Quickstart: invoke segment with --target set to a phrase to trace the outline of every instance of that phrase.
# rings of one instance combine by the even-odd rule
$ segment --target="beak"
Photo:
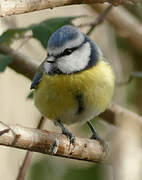
[[[45,61],[49,63],[54,63],[55,62],[55,58],[52,56],[50,56],[46,58]]]

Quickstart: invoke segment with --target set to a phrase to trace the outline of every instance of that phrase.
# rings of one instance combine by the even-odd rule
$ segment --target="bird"
[[[71,144],[75,144],[76,140],[75,135],[64,125],[70,125],[76,123],[87,123],[91,129],[92,133],[91,139],[102,140],[97,133],[95,128],[92,124],[90,120],[97,116],[101,113],[105,111],[108,106],[110,105],[114,90],[115,78],[114,73],[110,64],[104,57],[102,52],[98,45],[86,35],[73,25],[64,25],[55,31],[50,37],[48,41],[47,48],[47,54],[45,60],[41,64],[38,69],[34,77],[31,85],[31,89],[34,89],[34,101],[35,105],[43,116],[51,120],[58,126],[61,128],[63,134],[65,134],[69,139]]]

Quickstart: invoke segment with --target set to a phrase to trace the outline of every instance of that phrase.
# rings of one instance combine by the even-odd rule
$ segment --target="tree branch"
[[[25,156],[24,159],[24,160],[20,169],[19,170],[18,175],[16,179],[17,180],[24,180],[28,169],[32,159],[33,153],[32,151],[27,151]]]
[[[115,30],[119,35],[120,36],[124,38],[128,39],[131,44],[132,47],[141,54],[142,54],[142,23],[134,16],[125,9],[122,7],[118,7],[120,8],[113,8],[109,13],[106,18],[109,22],[115,29]],[[107,6],[101,5],[91,5],[90,7],[92,8],[99,13],[103,11],[106,7]]]
[[[0,136],[8,132],[10,129],[5,129],[1,131],[0,132]]]
[[[114,5],[119,5],[125,2],[129,1],[130,2],[134,2],[138,0],[33,0],[35,1],[31,0],[1,0],[0,3],[0,17],[4,17],[4,16],[20,14],[26,13],[34,11],[36,11],[44,9],[52,8],[57,7],[70,5],[77,4],[87,4],[98,3],[102,3],[106,2],[110,3]]]
[[[107,153],[104,150],[103,145],[101,145],[99,141],[89,139],[81,138],[76,138],[76,144],[74,145],[70,144],[69,140],[65,135],[57,133],[53,133],[48,131],[23,127],[18,125],[8,125],[11,130],[12,128],[16,136],[16,140],[15,138],[11,132],[12,131],[7,131],[7,132],[0,136],[0,145],[14,147],[31,151],[38,152],[51,155],[64,157],[74,159],[82,160],[87,161],[98,162],[105,161]],[[1,122],[0,125],[0,131],[4,131],[5,127]],[[52,154],[52,151],[56,152],[54,153],[56,154]]]
[[[36,61],[29,57],[24,55],[24,54],[21,53],[10,48],[3,45],[0,45],[0,52],[4,54],[9,55],[11,56],[13,60],[11,64],[8,66],[10,67],[16,71],[18,73],[22,74],[32,80],[33,77],[40,63],[41,62]]]
[[[133,122],[139,125],[139,128],[140,126],[142,130],[142,117],[139,115],[122,107],[116,104],[112,104],[105,112],[100,115],[100,117],[101,117],[107,122],[115,126],[116,126],[120,127],[122,123],[127,121],[130,123],[132,122],[133,124]]]
[[[96,18],[95,19],[94,23],[91,24],[90,27],[89,31],[86,33],[88,36],[91,34],[95,27],[102,23],[105,19],[111,10],[113,6],[111,5],[110,5],[106,7],[103,11],[99,13],[98,17]]]
[[[18,175],[16,179],[17,180],[24,180],[25,178],[25,176],[26,174],[32,159],[33,152],[29,151],[28,150],[25,156],[24,160],[18,173]],[[45,125],[46,119],[42,116],[40,119],[39,123],[37,127],[37,129],[43,129],[44,125]]]

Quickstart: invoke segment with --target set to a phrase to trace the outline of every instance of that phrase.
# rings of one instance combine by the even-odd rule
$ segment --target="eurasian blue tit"
[[[62,133],[66,135],[70,138],[70,142],[73,143],[75,142],[75,136],[62,124],[66,124],[68,125],[79,122],[87,122],[93,133],[92,138],[99,139],[99,136],[97,135],[95,130],[90,122],[91,119],[97,116],[105,110],[109,105],[111,101],[114,89],[114,74],[111,67],[107,61],[103,57],[103,55],[100,49],[94,41],[93,41],[87,36],[81,32],[75,27],[70,25],[65,25],[52,34],[48,42],[47,50],[48,54],[44,61],[40,66],[36,74],[33,79],[31,86],[31,89],[35,89],[34,92],[34,101],[36,106],[42,115],[56,122],[57,125],[62,129]]]

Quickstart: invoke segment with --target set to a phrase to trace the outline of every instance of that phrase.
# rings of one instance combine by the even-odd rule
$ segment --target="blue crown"
[[[48,42],[48,48],[50,48],[57,47],[57,48],[65,45],[68,41],[76,39],[81,33],[78,29],[73,26],[69,25],[66,25],[62,27],[52,34]]]

